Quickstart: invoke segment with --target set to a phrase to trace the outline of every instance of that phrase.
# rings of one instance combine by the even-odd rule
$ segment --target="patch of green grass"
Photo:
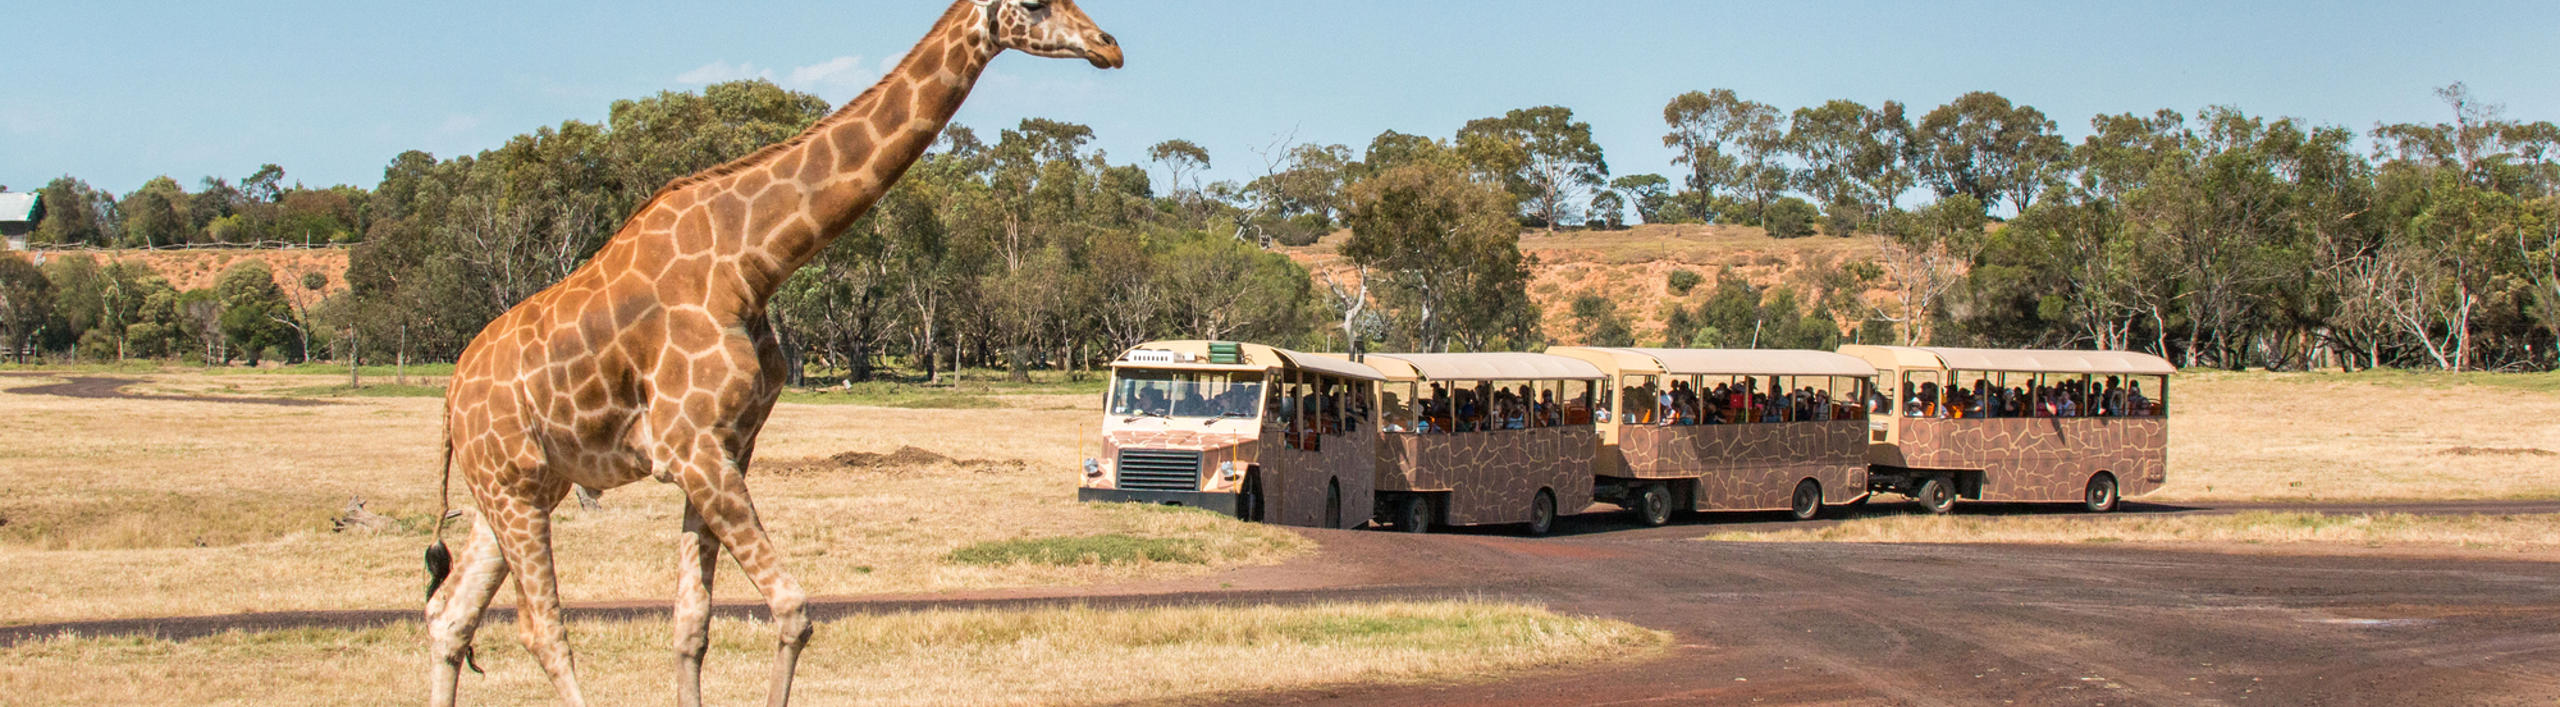
[[[402,385],[390,383],[366,384],[358,389],[341,385],[313,386],[283,389],[277,393],[289,397],[330,398],[442,398],[447,391],[443,386],[411,385]]]
[[[1115,533],[1100,535],[1008,540],[979,543],[952,551],[946,558],[954,563],[993,566],[1020,564],[1075,565],[1114,565],[1148,563],[1205,564],[1208,560],[1198,541],[1185,539],[1145,538]]]

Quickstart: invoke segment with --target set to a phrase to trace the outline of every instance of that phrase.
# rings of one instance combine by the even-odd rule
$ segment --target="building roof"
[[[0,193],[0,222],[33,222],[39,214],[38,206],[40,201],[39,194],[31,193]]]
[[[1841,352],[1858,355],[1863,351],[1874,352],[1901,362],[1918,362],[1950,370],[2077,373],[2123,375],[2167,375],[2176,373],[2176,367],[2161,357],[2132,352],[2116,351],[2020,350],[1937,347],[1843,346]],[[1863,356],[1872,362],[1879,356]]]
[[[1531,380],[1554,379],[1601,379],[1607,377],[1598,368],[1583,360],[1542,354],[1511,353],[1400,354],[1366,354],[1363,362],[1376,369],[1388,380]]]
[[[1621,370],[1633,373],[1659,372],[1676,375],[1785,375],[1870,377],[1876,374],[1873,366],[1858,358],[1830,352],[1803,350],[1701,349],[1558,347],[1549,349],[1550,354],[1573,355],[1577,350],[1609,354]],[[1575,356],[1589,360],[1595,357]]]

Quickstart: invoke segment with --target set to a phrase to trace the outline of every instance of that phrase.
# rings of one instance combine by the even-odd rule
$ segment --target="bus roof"
[[[2024,350],[1956,348],[1947,347],[1843,346],[1840,352],[1861,357],[1876,364],[1975,371],[2044,372],[2128,375],[2168,375],[2176,373],[2176,367],[2161,357],[2124,351]]]
[[[1147,342],[1132,348],[1111,365],[1116,368],[1138,368],[1223,371],[1263,371],[1287,367],[1295,367],[1334,375],[1367,380],[1383,380],[1382,375],[1375,369],[1327,355],[1302,353],[1260,344],[1238,343],[1242,364],[1214,364],[1208,362],[1210,342],[1195,340]],[[1162,352],[1189,356],[1191,360],[1146,360],[1136,357],[1141,352]]]
[[[1602,379],[1607,376],[1589,362],[1566,357],[1526,353],[1454,353],[1432,354],[1398,353],[1394,354],[1367,354],[1363,360],[1390,381],[1436,380],[1505,380]]]
[[[1678,375],[1793,375],[1869,377],[1875,375],[1875,368],[1859,358],[1829,352],[1802,350],[1696,349],[1558,347],[1549,349],[1550,354],[1569,355],[1590,360],[1601,357],[1575,354],[1584,352],[1604,354],[1622,370],[1630,372],[1659,372]]]

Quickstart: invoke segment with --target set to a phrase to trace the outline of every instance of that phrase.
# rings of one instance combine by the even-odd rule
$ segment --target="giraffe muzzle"
[[[1125,66],[1125,55],[1123,50],[1111,34],[1099,32],[1087,39],[1087,59],[1098,69],[1117,69]]]

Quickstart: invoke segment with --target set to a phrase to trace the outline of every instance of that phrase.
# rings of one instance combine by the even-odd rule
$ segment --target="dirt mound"
[[[2521,456],[2544,457],[2560,456],[2560,452],[2536,448],[2476,447],[2467,446],[2459,446],[2444,450],[2442,454],[2454,456]]]
[[[857,472],[896,474],[931,468],[953,468],[977,472],[1018,469],[1027,466],[1023,461],[1015,460],[957,459],[935,452],[911,446],[903,446],[887,454],[855,451],[844,452],[822,459],[800,459],[780,460],[758,465],[756,469],[784,475],[811,473]]]

